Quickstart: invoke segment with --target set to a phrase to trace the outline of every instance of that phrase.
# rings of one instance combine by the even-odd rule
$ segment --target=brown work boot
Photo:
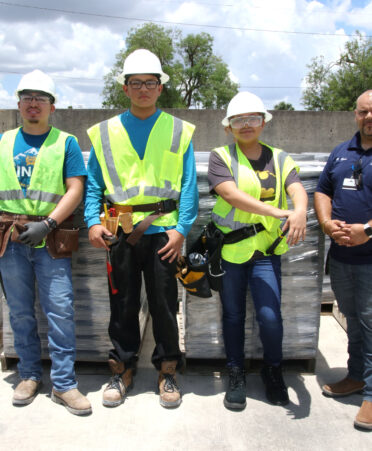
[[[327,385],[323,385],[322,390],[325,395],[332,397],[339,397],[351,395],[351,394],[361,392],[365,385],[364,381],[358,381],[351,378],[347,376],[342,380],[338,382],[331,384]]]
[[[354,426],[365,429],[372,430],[372,402],[370,401],[365,401],[367,400],[363,401],[362,405],[356,417],[354,422]]]
[[[20,382],[15,389],[13,395],[12,404],[16,406],[21,406],[30,404],[35,398],[41,386],[41,381],[37,381],[30,379],[25,379]]]
[[[110,380],[103,393],[103,405],[107,407],[115,407],[119,405],[124,402],[125,396],[128,392],[133,386],[133,369],[129,368],[125,369],[125,366],[123,362],[119,362],[109,358],[108,363],[113,375]]]
[[[51,396],[52,401],[58,404],[64,405],[69,412],[75,415],[87,415],[92,413],[91,405],[89,401],[85,396],[80,393],[78,389],[74,388],[63,392],[59,392],[53,389]]]
[[[163,407],[170,408],[179,406],[181,402],[181,394],[176,382],[175,376],[177,361],[163,361],[161,364],[161,369],[159,373],[159,378],[158,382],[159,386],[160,403]]]

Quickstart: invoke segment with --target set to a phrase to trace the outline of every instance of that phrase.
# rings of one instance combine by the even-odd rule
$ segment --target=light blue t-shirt
[[[195,160],[192,142],[190,144],[184,155],[183,162],[183,174],[181,184],[181,192],[179,202],[179,217],[176,230],[186,237],[189,232],[198,212],[198,193]],[[88,228],[92,226],[100,223],[101,204],[105,187],[101,169],[95,154],[94,148],[92,146],[88,162],[88,177],[85,192],[85,218]],[[161,110],[157,110],[153,115],[144,120],[137,118],[128,110],[118,116],[119,117],[129,136],[131,143],[141,159],[143,159],[149,135],[156,121],[161,113]],[[144,234],[151,234],[164,232],[166,230],[175,227],[164,227],[151,225]]]
[[[50,132],[40,135],[32,135],[24,132],[21,128],[16,137],[13,153],[15,170],[23,192],[26,197],[28,186],[29,186],[37,155],[42,145]],[[86,176],[87,174],[81,150],[77,141],[74,137],[68,137],[66,141],[65,150],[65,156],[63,170],[63,179],[71,177],[82,176]],[[0,141],[3,135],[0,134]]]

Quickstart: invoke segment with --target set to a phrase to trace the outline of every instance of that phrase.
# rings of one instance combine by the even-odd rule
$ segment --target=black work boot
[[[229,382],[227,390],[224,399],[224,406],[229,409],[236,410],[243,410],[246,406],[246,388],[245,371],[239,367],[231,367],[229,371]]]
[[[261,371],[261,376],[264,384],[266,388],[266,396],[270,403],[283,406],[289,403],[288,391],[283,379],[281,366],[275,367],[276,366],[265,365]]]

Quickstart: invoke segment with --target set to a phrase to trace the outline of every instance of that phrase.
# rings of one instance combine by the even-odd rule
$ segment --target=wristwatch
[[[364,223],[364,231],[369,238],[371,238],[372,236],[372,228],[369,224],[368,221],[365,225]]]
[[[44,220],[46,221],[48,226],[51,232],[53,230],[57,227],[57,222],[52,218],[50,217],[48,217]]]

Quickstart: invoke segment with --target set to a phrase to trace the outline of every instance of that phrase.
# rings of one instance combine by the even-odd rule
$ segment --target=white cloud
[[[3,109],[10,108],[15,108],[15,99],[14,95],[9,93],[8,91],[3,88],[2,84],[0,84],[0,102],[1,108],[5,108]]]
[[[358,29],[368,35],[372,35],[372,0],[363,1],[339,0],[252,0],[248,2],[228,0],[208,1],[201,2],[165,0],[161,1],[143,0],[123,4],[122,0],[108,0],[101,2],[94,0],[67,0],[63,2],[56,0],[34,0],[31,4],[45,9],[20,8],[0,5],[0,72],[8,74],[0,86],[0,108],[16,107],[13,92],[20,75],[37,67],[51,74],[55,79],[60,99],[57,107],[100,107],[102,102],[103,77],[113,66],[117,52],[125,47],[125,39],[129,29],[141,25],[140,21],[123,19],[132,17],[160,21],[200,24],[202,26],[186,26],[174,25],[184,34],[206,32],[214,36],[214,50],[229,66],[231,79],[262,97],[268,109],[281,100],[291,102],[296,108],[300,108],[301,89],[311,58],[321,55],[328,61],[336,60],[348,38],[344,36]],[[86,12],[91,14],[70,14],[49,10],[53,8]],[[277,32],[281,31],[295,31],[308,34],[296,34]],[[338,34],[339,36],[323,36],[310,33]],[[165,28],[173,27],[164,23]],[[279,89],[285,85],[289,89]]]

